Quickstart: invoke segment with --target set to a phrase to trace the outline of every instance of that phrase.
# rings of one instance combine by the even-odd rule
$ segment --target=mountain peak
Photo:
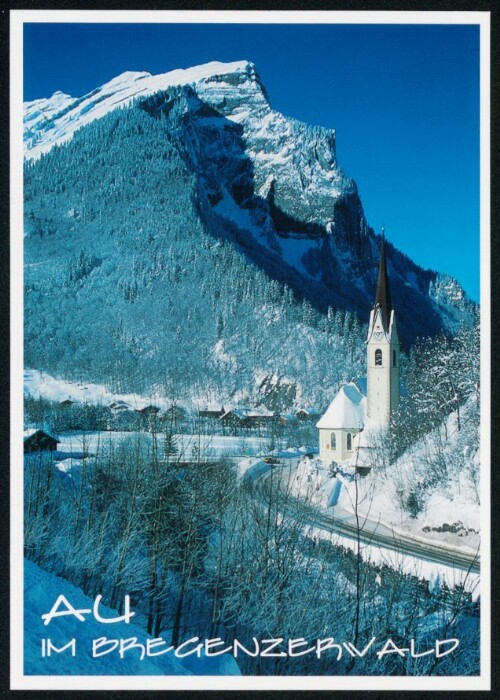
[[[259,103],[270,106],[266,91],[260,80],[255,65],[247,60],[226,63],[215,61],[185,69],[176,69],[163,74],[153,75],[144,71],[125,71],[101,86],[78,98],[73,98],[57,90],[50,98],[36,100],[24,103],[24,135],[25,157],[36,160],[41,154],[49,151],[54,145],[63,143],[71,139],[76,130],[103,116],[117,108],[125,106],[138,97],[146,97],[174,86],[191,85],[199,87],[202,93],[210,92],[213,98],[210,102],[224,101],[237,87],[247,93],[257,97]]]
[[[126,71],[111,79],[100,88],[101,90],[113,88],[118,88],[125,85],[147,78],[152,76],[149,72],[141,71]]]

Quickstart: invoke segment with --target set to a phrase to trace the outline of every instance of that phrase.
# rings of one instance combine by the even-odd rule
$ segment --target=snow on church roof
[[[366,399],[353,382],[351,382],[341,387],[325,413],[316,425],[317,428],[330,429],[359,429],[364,427]]]
[[[367,377],[365,376],[363,377],[356,377],[351,380],[351,384],[352,382],[360,391],[364,396],[367,396]]]

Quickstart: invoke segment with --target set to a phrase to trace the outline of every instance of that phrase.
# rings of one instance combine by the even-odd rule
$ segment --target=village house
[[[24,453],[30,453],[42,451],[53,451],[57,450],[57,445],[61,442],[58,438],[41,429],[32,428],[30,429],[24,430],[23,438],[24,448]]]
[[[125,411],[131,410],[131,409],[130,405],[126,402],[122,400],[117,400],[119,401],[114,401],[109,405],[109,409],[111,410],[113,414],[117,414],[122,412]]]
[[[298,420],[315,420],[322,414],[318,410],[311,408],[305,408],[301,407],[296,411],[295,415]]]
[[[225,412],[220,418],[221,424],[225,427],[229,427],[233,428],[242,427],[249,428],[262,427],[273,421],[275,416],[273,412],[263,407],[247,408],[249,407],[235,407]]]
[[[160,408],[156,406],[152,405],[148,405],[140,409],[135,409],[135,412],[141,415],[141,416],[148,417],[155,416],[160,412]]]
[[[225,411],[224,406],[212,405],[206,405],[199,410],[198,414],[200,418],[218,419],[224,415]]]

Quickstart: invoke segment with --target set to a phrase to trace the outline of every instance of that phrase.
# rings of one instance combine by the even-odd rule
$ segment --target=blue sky
[[[367,219],[378,232],[383,225],[388,239],[422,266],[455,275],[472,298],[479,299],[479,27],[463,25],[361,25],[83,24],[26,24],[24,32],[24,100],[50,96],[57,89],[78,97],[126,70],[145,70],[154,74],[178,68],[185,68],[214,60],[229,61],[248,59],[255,63],[275,109],[295,118],[336,129],[338,162],[345,172],[357,182]]]

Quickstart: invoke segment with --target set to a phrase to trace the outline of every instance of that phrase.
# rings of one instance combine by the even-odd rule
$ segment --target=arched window
[[[376,349],[375,352],[375,365],[378,366],[382,366],[382,350],[380,349]]]
[[[347,449],[348,451],[352,450],[352,437],[351,433],[347,433]]]
[[[332,432],[330,436],[330,446],[331,450],[336,450],[336,436],[334,432]]]
[[[393,366],[396,366],[396,350],[393,350]]]

